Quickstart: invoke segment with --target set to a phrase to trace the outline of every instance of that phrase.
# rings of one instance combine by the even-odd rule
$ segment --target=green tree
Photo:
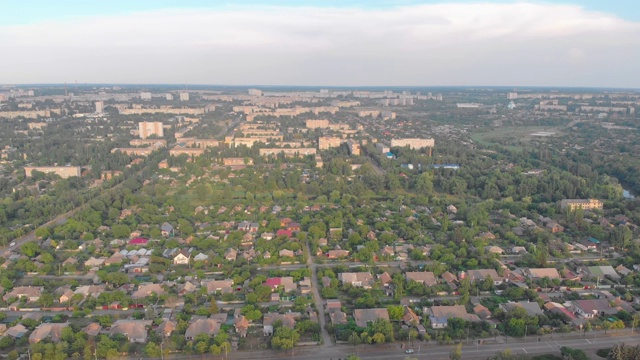
[[[271,341],[271,347],[274,349],[291,349],[299,341],[300,335],[298,332],[285,326],[279,326],[275,331]]]
[[[458,360],[462,359],[462,343],[458,343],[458,344],[454,346],[454,348],[450,351],[449,358],[451,360]]]
[[[161,351],[159,346],[153,342],[150,342],[145,346],[143,351],[146,356],[156,358],[161,357]]]

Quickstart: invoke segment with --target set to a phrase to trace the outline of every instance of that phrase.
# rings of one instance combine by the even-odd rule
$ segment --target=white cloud
[[[577,6],[530,3],[499,4],[480,3],[403,6],[389,9],[282,7],[182,10],[165,10],[117,16],[99,16],[68,22],[49,22],[30,25],[0,27],[0,48],[5,49],[0,65],[5,70],[0,82],[67,82],[77,80],[82,82],[244,84],[354,85],[533,85],[638,87],[637,66],[640,61],[640,24],[626,21],[608,14],[587,11]]]

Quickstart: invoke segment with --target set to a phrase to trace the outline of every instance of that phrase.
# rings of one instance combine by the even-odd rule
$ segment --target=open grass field
[[[470,135],[471,139],[477,144],[481,146],[494,146],[496,145],[504,147],[510,150],[520,151],[533,140],[540,142],[547,141],[547,139],[562,136],[565,126],[511,126],[513,127],[503,127],[478,131]]]

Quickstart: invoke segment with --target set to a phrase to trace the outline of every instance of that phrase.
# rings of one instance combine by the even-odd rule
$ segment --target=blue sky
[[[271,5],[293,7],[305,6],[324,7],[358,7],[367,9],[378,8],[388,8],[406,5],[427,4],[437,4],[454,2],[461,3],[480,3],[489,1],[462,0],[454,1],[422,0],[322,0],[308,1],[290,0],[268,1],[244,0],[99,0],[0,0],[0,25],[26,24],[43,21],[71,19],[81,17],[99,15],[114,15],[127,13],[162,9],[217,8],[232,8],[240,6]],[[640,21],[640,0],[578,0],[540,1],[533,0],[536,3],[563,4],[570,4],[582,6],[587,10],[606,12],[627,20]],[[494,0],[490,3],[513,3],[516,1],[502,0]]]
[[[0,83],[135,83],[249,85],[367,86],[554,86],[640,88],[640,0],[563,0],[553,1],[459,0],[455,1],[421,0],[283,0],[279,1],[125,0],[0,0],[0,48],[6,56],[0,56],[0,68],[7,70],[0,77]]]

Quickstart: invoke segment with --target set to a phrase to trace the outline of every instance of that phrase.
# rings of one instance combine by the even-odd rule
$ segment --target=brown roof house
[[[448,318],[458,318],[466,321],[473,322],[479,322],[480,318],[475,314],[471,314],[467,313],[465,306],[461,305],[457,305],[453,306],[433,306],[430,308],[425,308],[424,311],[425,314],[429,314],[429,318],[433,329],[438,329],[448,327]]]
[[[471,282],[480,282],[485,280],[488,275],[494,282],[494,285],[499,285],[504,282],[504,278],[498,275],[495,269],[479,269],[477,270],[469,270],[465,273],[466,272],[461,272],[459,278],[462,279],[468,276]]]
[[[219,332],[221,324],[218,319],[198,319],[190,323],[188,327],[185,332],[185,337],[186,341],[193,340],[197,335],[204,334],[211,336],[215,336]]]
[[[274,330],[272,325],[277,321],[281,321],[283,326],[293,329],[295,326],[297,318],[300,318],[301,314],[299,313],[289,313],[283,314],[273,313],[269,313],[264,315],[263,320],[263,334],[266,336],[273,335]]]
[[[147,339],[147,327],[151,327],[152,321],[150,320],[117,320],[111,327],[109,334],[113,335],[118,334],[122,334],[126,336],[131,343],[146,343]]]
[[[29,337],[29,344],[37,343],[43,340],[48,339],[53,342],[58,342],[60,339],[63,327],[64,328],[70,325],[67,323],[42,323],[36,327]]]
[[[225,280],[203,280],[201,283],[202,286],[206,287],[208,293],[228,293],[233,292],[233,279],[227,279]]]
[[[246,337],[248,328],[250,324],[249,323],[249,322],[244,315],[239,316],[236,320],[235,318],[234,325],[235,329],[239,337]]]
[[[25,286],[19,286],[14,288],[3,296],[3,300],[6,301],[13,298],[19,298],[17,299],[26,298],[30,302],[38,301],[43,291],[43,287]]]
[[[611,307],[609,300],[605,299],[593,299],[589,300],[576,300],[571,302],[574,308],[576,313],[581,317],[587,319],[591,319],[600,316],[612,315],[618,312],[620,309],[616,307]]]
[[[533,280],[538,279],[542,279],[546,277],[552,280],[555,279],[562,279],[557,269],[553,268],[530,268],[524,270],[524,275]]]
[[[420,318],[409,306],[405,306],[405,313],[402,319],[405,324],[409,326],[417,326],[420,322]]]
[[[82,332],[86,333],[88,336],[93,337],[97,336],[100,332],[102,330],[102,326],[98,323],[92,322],[82,329]]]
[[[433,272],[406,272],[405,275],[406,279],[408,280],[417,282],[426,286],[432,286],[437,285],[437,281],[435,276]]]
[[[338,273],[338,279],[344,284],[350,284],[356,287],[370,288],[373,284],[373,276],[368,272],[360,272],[356,273]]]
[[[389,316],[387,308],[375,308],[373,309],[354,309],[354,318],[357,326],[360,327],[365,328],[369,322],[374,322],[378,319],[382,319],[389,320]]]
[[[177,325],[175,322],[167,319],[165,319],[158,327],[156,330],[157,334],[162,336],[167,337],[171,336],[171,333],[176,329]]]
[[[156,293],[158,296],[166,294],[166,292],[163,287],[159,284],[141,284],[138,288],[138,290],[132,293],[131,296],[134,299],[139,299],[149,297],[152,293]]]

